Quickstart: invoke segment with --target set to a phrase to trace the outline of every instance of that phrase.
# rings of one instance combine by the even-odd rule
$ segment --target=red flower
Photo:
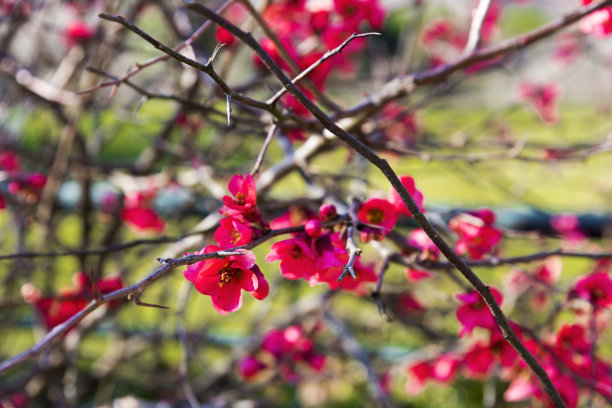
[[[251,175],[247,173],[247,176],[237,175],[233,176],[228,185],[228,188],[233,197],[227,196],[222,197],[224,205],[220,211],[221,214],[235,219],[248,224],[256,224],[263,227],[263,222],[261,218],[261,214],[256,203],[256,190],[255,183]]]
[[[606,7],[604,8],[589,14],[582,19],[580,26],[582,32],[592,34],[597,37],[604,38],[612,34],[612,7]],[[582,0],[582,5],[589,5],[594,0]]]
[[[238,369],[239,373],[245,380],[249,380],[261,371],[267,367],[267,366],[260,361],[254,356],[248,356],[241,359],[238,363]]]
[[[464,361],[467,372],[469,376],[479,378],[486,377],[494,367],[494,356],[491,349],[487,345],[477,342],[467,351],[464,357]]]
[[[10,151],[5,151],[0,153],[0,168],[5,171],[10,172],[16,172],[20,171],[21,167],[19,163],[19,160],[16,154]]]
[[[569,298],[580,298],[585,300],[597,307],[606,308],[612,305],[612,280],[607,272],[594,272],[582,278],[575,282],[569,293]]]
[[[281,261],[280,265],[281,273],[285,278],[293,280],[303,278],[310,281],[317,272],[317,263],[316,256],[310,245],[309,239],[303,235],[299,235],[298,237],[285,240],[276,243],[271,246],[270,253],[265,257],[266,262]]]
[[[95,294],[95,289],[87,275],[83,273],[78,273],[73,276],[73,287],[62,289],[58,296],[41,297],[40,292],[30,283],[24,284],[21,290],[23,296],[26,302],[34,304],[42,319],[46,329],[49,330],[62,323],[70,318],[81,310],[86,307]],[[96,281],[96,285],[100,294],[107,294],[123,288],[122,280],[118,277],[110,277]],[[118,301],[109,302],[109,307],[114,307],[118,305]]]
[[[214,237],[220,247],[226,249],[246,244],[252,241],[253,235],[253,230],[249,226],[231,218],[224,218],[220,220],[220,225],[215,232]]]
[[[557,84],[553,83],[542,85],[537,85],[528,81],[524,81],[519,84],[519,90],[520,98],[532,106],[535,110],[542,122],[546,124],[555,124],[558,120],[558,104],[561,93],[561,89]]]
[[[429,361],[421,361],[409,366],[408,371],[410,378],[406,383],[405,390],[409,395],[415,395],[421,392],[427,386],[427,382],[431,379],[441,383],[448,383],[453,379],[461,363],[457,357],[451,354],[444,354],[436,359]]]
[[[234,255],[219,259],[208,259],[188,266],[184,272],[185,278],[195,284],[195,288],[201,293],[210,296],[214,308],[222,315],[239,310],[242,304],[242,290],[253,293],[254,298],[262,299],[267,296],[269,288],[267,282],[255,264],[255,257],[250,251],[241,250],[245,255]],[[204,254],[219,251],[221,247],[210,245],[203,250],[195,254]]]
[[[282,375],[286,381],[294,382],[299,381],[300,377],[295,371],[295,363],[305,362],[316,371],[322,370],[325,364],[325,356],[315,352],[312,340],[306,336],[301,326],[294,325],[283,329],[272,329],[265,334],[262,343],[262,349],[273,356]]]
[[[124,208],[121,213],[122,220],[136,232],[141,232],[152,231],[158,233],[163,233],[165,229],[166,225],[165,221],[151,208]]]
[[[471,334],[474,328],[479,327],[491,330],[499,328],[490,310],[479,293],[474,291],[457,295],[456,298],[464,304],[458,308],[456,314],[457,318],[463,327],[460,333],[460,337],[466,334]],[[491,287],[491,292],[497,303],[501,305],[503,298],[502,294],[495,288]]]
[[[215,34],[216,41],[227,46],[232,46],[235,42],[235,38],[229,31],[222,27],[217,27]]]
[[[121,218],[134,232],[144,232],[151,231],[157,233],[163,233],[166,227],[166,223],[152,207],[155,194],[154,190],[133,193],[126,196],[124,208],[121,212]]]
[[[392,204],[387,200],[376,198],[372,198],[364,202],[360,207],[357,214],[359,221],[368,224],[381,227],[380,231],[383,237],[391,230],[393,229],[397,221],[398,215]]]
[[[95,35],[95,29],[89,25],[82,21],[77,20],[73,20],[66,25],[65,31],[67,38],[69,46],[79,45],[83,45]]]
[[[580,223],[578,218],[575,214],[567,213],[565,214],[561,214],[551,217],[550,222],[552,228],[561,235],[562,239],[567,242],[570,246],[574,246],[579,243],[585,240],[587,237],[580,227]]]
[[[454,250],[459,254],[468,253],[468,255],[474,259],[482,259],[484,255],[495,250],[502,237],[501,232],[492,226],[495,219],[494,213],[487,209],[481,209],[468,214],[461,214],[450,220],[449,226],[459,237]]]
[[[400,181],[408,191],[411,196],[414,200],[421,211],[425,212],[423,205],[424,197],[422,193],[416,188],[415,183],[413,178],[409,176],[400,176]],[[407,215],[412,217],[412,214],[404,203],[399,194],[392,186],[389,195],[388,200],[395,208],[399,213]]]

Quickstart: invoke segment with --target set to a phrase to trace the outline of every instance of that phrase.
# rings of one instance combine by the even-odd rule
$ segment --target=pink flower
[[[266,365],[253,356],[248,356],[241,359],[238,363],[238,370],[240,375],[246,380],[248,380],[252,378],[261,371],[266,368]]]
[[[553,83],[542,85],[537,85],[528,81],[524,81],[519,84],[519,90],[520,98],[534,108],[541,121],[546,124],[555,124],[558,120],[558,105],[561,94],[561,89],[557,84]]]
[[[83,45],[95,35],[95,28],[82,21],[78,20],[73,20],[66,25],[65,31],[67,38],[69,46],[79,45]]]
[[[459,359],[451,354],[446,354],[430,361],[420,361],[408,367],[409,380],[407,382],[405,388],[406,393],[410,395],[415,395],[419,393],[426,387],[429,380],[434,380],[441,383],[448,383],[453,379],[461,363]]]
[[[220,220],[220,225],[215,232],[214,236],[217,243],[220,247],[226,249],[246,244],[252,241],[253,235],[252,229],[247,225],[231,218],[224,218]]]
[[[525,374],[518,376],[511,382],[509,386],[504,393],[503,397],[506,402],[513,402],[522,401],[527,399],[534,395],[539,389],[538,385],[533,382],[530,378],[528,374]]]
[[[325,364],[325,356],[315,352],[312,340],[306,336],[301,326],[294,325],[283,329],[272,329],[265,334],[261,345],[263,350],[271,354],[277,361],[277,365],[282,375],[286,381],[294,382],[299,381],[300,377],[294,370],[295,363],[305,363],[316,371],[322,370]]]
[[[302,235],[297,236],[299,237],[289,239],[275,243],[271,246],[270,253],[265,257],[266,262],[281,261],[280,265],[281,273],[285,278],[293,280],[303,278],[309,281],[317,272],[317,259],[313,250],[310,246],[310,242]]]
[[[589,14],[582,19],[580,23],[580,28],[583,33],[592,34],[600,38],[604,38],[608,36],[612,33],[612,7],[606,7],[604,8]],[[594,0],[582,0],[582,5],[589,5]]]
[[[460,333],[460,336],[471,334],[474,328],[479,327],[489,330],[495,330],[498,326],[490,310],[479,293],[475,291],[456,295],[456,298],[463,303],[457,310],[456,314],[457,318],[463,327]],[[497,303],[501,305],[503,298],[502,294],[495,288],[491,286],[490,290]]]
[[[16,154],[10,151],[5,151],[0,153],[0,169],[9,172],[16,172],[20,171],[21,167],[18,158]]]
[[[486,377],[494,367],[494,356],[491,349],[483,343],[477,342],[467,351],[464,357],[464,362],[468,375],[473,378],[479,378]]]
[[[459,237],[454,250],[459,254],[468,253],[468,255],[474,259],[482,259],[484,255],[495,250],[502,237],[501,232],[492,226],[495,220],[495,216],[493,212],[487,209],[481,209],[468,214],[461,214],[450,220],[449,225],[450,229],[456,233]]]
[[[298,206],[289,206],[287,211],[270,222],[270,227],[274,229],[288,228],[289,227],[303,225],[308,221],[312,219],[316,219],[316,214],[308,209]]]
[[[357,214],[359,221],[368,224],[381,227],[381,232],[383,236],[393,229],[397,221],[398,216],[396,211],[392,204],[387,200],[376,198],[372,198],[364,202],[360,207]]]
[[[230,46],[234,44],[235,42],[235,38],[229,31],[222,27],[217,27],[215,34],[215,37],[217,41],[221,44],[225,44],[226,46]]]
[[[163,233],[166,227],[165,221],[151,208],[140,208],[136,207],[134,208],[124,208],[121,213],[121,219],[136,232],[143,232],[152,231],[158,233]]]
[[[416,188],[415,183],[413,178],[409,176],[400,176],[400,181],[408,191],[411,196],[414,200],[421,211],[425,212],[423,205],[424,197],[422,193]],[[413,216],[409,210],[402,200],[399,194],[393,187],[391,187],[388,198],[388,200],[395,208],[399,213],[409,216]]]
[[[570,298],[580,298],[585,300],[597,307],[602,308],[606,308],[612,305],[612,280],[607,272],[594,272],[582,278],[575,282],[570,291],[568,297]]]
[[[255,269],[255,257],[250,251],[241,250],[245,255],[234,255],[219,259],[208,259],[186,267],[184,275],[187,280],[194,283],[196,290],[203,294],[211,296],[213,307],[222,315],[239,310],[242,304],[242,290],[253,293],[254,297],[261,299],[267,297],[268,286],[266,281],[259,269]],[[202,251],[195,254],[202,254],[220,251],[220,247],[213,245],[209,245]]]
[[[585,240],[587,237],[580,227],[580,223],[578,218],[575,214],[567,213],[565,214],[561,214],[551,217],[550,222],[552,228],[561,235],[562,239],[567,242],[571,247]]]
[[[228,188],[233,197],[227,196],[222,197],[225,205],[220,211],[221,214],[230,217],[235,217],[238,219],[243,219],[249,222],[258,221],[260,217],[256,202],[256,191],[255,182],[249,173],[247,176],[237,175],[233,176],[228,185]]]

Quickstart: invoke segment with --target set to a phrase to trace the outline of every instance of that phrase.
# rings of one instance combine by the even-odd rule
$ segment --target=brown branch
[[[253,37],[252,35],[243,31],[211,10],[200,4],[190,0],[186,2],[188,8],[205,16],[230,32],[251,47],[294,97],[316,117],[324,127],[335,135],[376,166],[386,177],[405,203],[412,214],[414,219],[451,263],[456,267],[480,294],[491,311],[502,332],[504,337],[513,347],[533,372],[556,407],[566,407],[565,403],[546,372],[534,357],[515,334],[508,320],[493,296],[490,290],[470,268],[450,247],[429,222],[423,214],[414,200],[386,160],[380,157],[357,139],[341,128],[305,95],[301,90],[297,88]]]
[[[143,70],[143,69],[161,62],[169,60],[171,56],[166,54],[151,59],[143,63],[136,64],[136,67],[130,70],[125,74],[123,76],[114,78],[110,81],[104,82],[89,88],[83,90],[77,93],[79,94],[84,94],[93,92],[104,87],[113,86],[117,86],[125,82],[130,78]],[[211,21],[206,21],[188,38],[180,44],[172,49],[177,52],[189,46],[211,25]],[[233,0],[228,0],[215,10],[220,13],[226,9],[230,5],[235,1]]]
[[[100,12],[99,17],[103,19],[116,22],[126,27],[161,51],[181,62],[209,75],[214,81],[223,91],[227,95],[233,99],[246,105],[263,110],[268,112],[278,119],[283,117],[282,113],[275,108],[263,102],[256,100],[237,92],[230,88],[216,72],[211,63],[202,64],[180,54],[157,40],[120,15],[112,15]]]

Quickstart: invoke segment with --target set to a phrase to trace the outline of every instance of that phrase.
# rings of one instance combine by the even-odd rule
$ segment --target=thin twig
[[[357,279],[354,268],[354,264],[358,257],[363,251],[355,245],[355,235],[359,221],[357,217],[357,209],[361,203],[357,199],[353,198],[348,212],[350,220],[350,223],[347,232],[347,240],[346,249],[349,254],[349,258],[345,266],[343,266],[343,270],[341,274],[338,278],[338,282],[341,282],[349,272],[353,279]]]
[[[0,363],[0,374],[35,356],[52,342],[95,310],[108,302],[125,298],[134,300],[139,304],[144,306],[159,307],[159,305],[145,304],[139,300],[142,293],[148,286],[178,267],[192,264],[209,259],[221,259],[228,256],[245,254],[239,250],[249,250],[263,243],[276,236],[303,231],[305,226],[295,226],[270,231],[250,243],[234,248],[202,254],[192,254],[177,258],[157,259],[163,264],[142,280],[137,283],[102,296],[93,300],[84,308],[64,322],[54,328],[29,349]],[[339,217],[321,224],[325,227],[329,227],[345,221],[347,217]]]
[[[276,34],[265,21],[257,9],[252,4],[249,0],[240,0],[249,11],[249,12],[255,19],[264,32],[273,42],[283,59],[288,64],[292,71],[292,75],[298,74],[300,70],[298,66]],[[305,82],[307,87],[324,106],[336,112],[341,111],[340,107],[336,104],[307,77]]]
[[[358,34],[354,33],[335,49],[327,51],[324,55],[302,72],[292,79],[292,83],[296,84],[302,79],[328,59],[337,54],[341,53],[346,46],[352,41],[357,38],[361,38],[371,36],[378,36],[382,34],[375,32],[373,32]],[[272,105],[277,101],[287,92],[286,88],[283,88],[265,102]]]
[[[81,91],[77,94],[84,94],[93,92],[104,87],[113,86],[117,86],[124,82],[144,69],[157,63],[169,60],[172,57],[169,55],[160,55],[162,56],[155,57],[143,63],[136,64],[136,67],[130,70],[125,74],[112,80],[94,86]],[[211,25],[211,21],[206,21],[188,38],[183,42],[175,47],[173,50],[177,52],[189,46]],[[215,10],[220,13],[226,9],[230,5],[235,1],[233,0],[228,0]]]
[[[488,11],[491,4],[491,0],[480,0],[478,6],[473,12],[473,16],[468,39],[467,44],[466,44],[462,55],[468,55],[474,52],[478,47],[481,40],[481,34],[483,23],[486,17]]]
[[[278,123],[273,123],[270,127],[263,145],[260,151],[252,170],[251,171],[251,175],[254,176],[259,172],[264,158],[268,148],[272,140],[276,134],[278,130]]]

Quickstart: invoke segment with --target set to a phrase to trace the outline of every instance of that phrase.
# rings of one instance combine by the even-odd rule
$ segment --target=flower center
[[[368,223],[376,224],[380,224],[384,219],[384,214],[382,210],[378,209],[374,208],[376,209],[370,209],[367,214],[366,218]]]
[[[592,300],[604,299],[605,295],[602,289],[598,288],[596,288],[592,290],[592,296],[591,294]]]
[[[240,205],[244,205],[246,197],[245,193],[239,192],[235,195],[235,202]]]
[[[302,253],[302,251],[299,245],[294,245],[289,252],[289,254],[293,259],[297,259],[301,257]]]
[[[225,265],[218,271],[219,279],[219,286],[222,287],[226,284],[230,284],[234,279],[240,279],[242,273],[240,268],[232,267],[232,262],[230,261]]]

